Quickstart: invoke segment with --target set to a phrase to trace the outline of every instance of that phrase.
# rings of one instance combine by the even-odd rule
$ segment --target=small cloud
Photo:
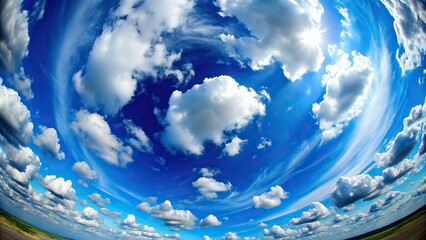
[[[262,137],[258,145],[257,144],[257,148],[258,150],[265,149],[266,147],[270,147],[272,146],[272,142],[271,139],[268,139],[264,137]]]
[[[238,137],[234,137],[231,142],[225,144],[224,152],[229,156],[234,156],[238,154],[239,154],[241,148],[243,144],[247,143],[247,140],[243,140]]]
[[[259,196],[253,196],[253,203],[255,204],[255,208],[261,208],[268,209],[276,207],[280,205],[281,203],[281,199],[285,199],[288,198],[288,193],[283,190],[281,186],[277,185],[276,186],[272,186],[270,189],[271,191],[264,193]]]
[[[205,197],[209,199],[216,198],[218,197],[217,193],[220,192],[225,192],[230,191],[232,187],[231,183],[227,183],[219,182],[213,178],[201,177],[192,183],[193,187],[197,188],[200,193]]]
[[[85,179],[91,180],[99,178],[98,177],[97,172],[91,169],[89,165],[85,162],[84,161],[80,162],[75,162],[72,168],[79,176]]]
[[[292,218],[290,222],[293,224],[298,225],[306,223],[310,223],[316,221],[320,219],[328,216],[331,214],[329,210],[322,204],[319,202],[313,202],[309,210],[302,213],[301,217],[297,218]]]
[[[99,210],[103,215],[108,216],[114,219],[119,218],[121,215],[121,213],[119,212],[110,211],[110,210],[106,208],[102,208]]]
[[[88,199],[93,200],[91,201],[100,207],[104,207],[106,204],[110,204],[110,199],[108,198],[102,198],[102,196],[98,193],[94,193],[92,194],[87,196]]]
[[[201,227],[214,226],[218,226],[222,225],[222,222],[219,221],[216,216],[215,216],[211,214],[209,215],[205,218],[201,220],[199,224]]]
[[[267,224],[262,222],[262,223],[259,224],[258,227],[263,228],[267,227],[269,225]]]

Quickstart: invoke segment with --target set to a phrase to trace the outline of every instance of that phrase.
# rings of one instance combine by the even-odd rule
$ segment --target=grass
[[[18,218],[7,212],[2,209],[0,209],[0,224],[16,232],[26,236],[32,239],[38,240],[39,239],[49,239],[62,240],[66,240],[67,238],[62,237],[45,231],[38,228]]]
[[[421,221],[426,218],[426,210],[421,210],[414,215],[395,225],[379,233],[363,238],[361,239],[368,240],[375,240],[382,239],[393,234],[397,232],[405,229],[411,226],[419,221]]]

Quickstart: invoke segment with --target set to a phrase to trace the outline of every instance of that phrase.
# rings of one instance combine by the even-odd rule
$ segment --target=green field
[[[3,210],[4,209],[0,209],[0,225],[2,225],[5,227],[10,229],[15,232],[25,236],[31,239],[50,239],[65,240],[68,239],[51,233],[49,233],[36,227],[31,225],[32,224],[27,223]],[[1,237],[1,232],[0,235]]]
[[[417,223],[426,219],[426,210],[423,209],[415,214],[404,220],[394,226],[388,228],[378,233],[376,233],[370,236],[361,239],[370,240],[374,240],[383,239],[392,235],[400,232],[412,227],[413,226]]]

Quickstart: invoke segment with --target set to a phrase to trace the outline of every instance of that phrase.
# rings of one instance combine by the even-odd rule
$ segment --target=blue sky
[[[0,69],[0,178],[1,207],[39,227],[74,239],[262,239],[351,237],[379,228],[425,205],[425,120],[426,116],[425,57],[426,46],[424,4],[420,2],[405,3],[399,0],[364,1],[313,1],[302,3],[290,1],[257,1],[245,2],[229,0],[205,1],[185,0],[173,1],[163,0],[79,1],[18,0],[1,2]]]

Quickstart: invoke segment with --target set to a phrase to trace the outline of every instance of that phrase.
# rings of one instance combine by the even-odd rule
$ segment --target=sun
[[[317,47],[321,44],[322,40],[322,37],[324,30],[323,30],[319,28],[314,28],[304,31],[300,36],[301,42],[306,45],[312,47]]]

